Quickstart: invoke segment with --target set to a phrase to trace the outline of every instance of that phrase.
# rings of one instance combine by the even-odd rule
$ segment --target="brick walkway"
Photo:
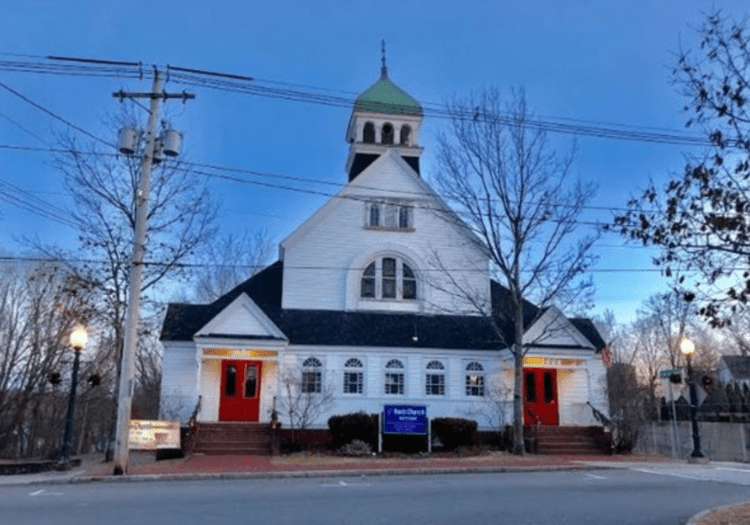
[[[596,461],[617,462],[644,459],[652,460],[661,458],[645,458],[630,456],[559,456],[531,455],[520,457],[502,453],[496,453],[483,456],[462,457],[434,455],[422,457],[392,457],[348,458],[331,456],[298,454],[286,456],[213,456],[197,454],[181,459],[155,461],[152,455],[132,454],[129,475],[159,475],[241,473],[344,471],[414,470],[421,471],[432,469],[439,471],[450,469],[463,470],[512,469],[528,469],[532,470],[579,467],[582,461]],[[87,458],[80,469],[90,476],[110,476],[112,471],[112,463],[102,463],[101,458]]]

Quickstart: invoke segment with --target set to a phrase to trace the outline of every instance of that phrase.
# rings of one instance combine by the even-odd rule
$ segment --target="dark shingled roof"
[[[732,376],[735,380],[746,379],[750,378],[750,357],[725,355],[720,356],[725,362]]]
[[[428,315],[405,313],[384,313],[289,309],[281,309],[283,261],[277,261],[212,303],[207,305],[169,304],[160,339],[166,341],[192,341],[194,334],[243,293],[247,294],[289,339],[290,344],[342,346],[360,346],[462,349],[499,349],[507,347],[483,318],[478,316]],[[507,341],[511,340],[512,324],[508,315],[508,290],[493,281],[491,288],[494,313]],[[589,320],[573,320],[577,327],[598,349],[601,338]],[[524,302],[525,325],[531,323],[541,311],[530,302]]]
[[[590,341],[596,350],[597,354],[601,352],[603,348],[607,346],[606,343],[601,336],[598,330],[590,319],[586,318],[570,318],[569,320],[576,328],[580,332]]]

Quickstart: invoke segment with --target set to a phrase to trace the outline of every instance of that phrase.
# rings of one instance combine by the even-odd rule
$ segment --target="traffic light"
[[[674,384],[678,384],[682,383],[682,378],[681,373],[674,373],[669,376],[669,381]]]

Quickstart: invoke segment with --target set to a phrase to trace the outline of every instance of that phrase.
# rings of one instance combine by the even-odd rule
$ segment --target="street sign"
[[[681,369],[672,369],[670,370],[664,370],[660,371],[660,378],[664,379],[668,379],[674,374],[681,374]]]
[[[426,413],[426,406],[394,405],[384,405],[383,433],[388,434],[428,434],[428,425]]]

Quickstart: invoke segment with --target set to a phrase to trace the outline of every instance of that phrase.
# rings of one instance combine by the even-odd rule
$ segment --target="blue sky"
[[[290,1],[268,2],[240,1],[0,0],[0,60],[23,60],[50,55],[112,59],[211,70],[328,89],[352,99],[379,77],[381,38],[386,40],[390,78],[424,104],[439,104],[452,97],[493,86],[505,91],[523,86],[530,106],[538,115],[684,131],[683,99],[669,80],[677,49],[696,47],[695,27],[715,3],[700,0],[536,1]],[[187,87],[170,80],[166,89],[196,93],[195,101],[167,103],[171,120],[185,135],[185,160],[344,184],[347,147],[344,136],[350,109]],[[682,169],[688,147],[578,136],[577,176],[600,184],[595,206],[619,208],[652,178],[658,181]],[[105,138],[114,133],[102,125],[102,118],[117,109],[111,93],[120,89],[146,91],[150,86],[147,80],[58,76],[11,72],[0,69],[0,81],[79,126]],[[219,199],[223,231],[251,231],[264,226],[278,242],[325,202],[322,195],[215,181],[209,183]],[[654,271],[625,272],[608,270],[652,269],[648,250],[622,246],[622,239],[610,236],[600,241],[595,313],[610,307],[620,321],[630,320],[643,299],[664,288],[664,282]],[[48,202],[67,207],[60,176],[48,154],[0,149],[0,178]],[[0,145],[39,146],[54,144],[54,134],[65,126],[7,92],[0,89]],[[35,236],[44,242],[67,244],[74,242],[74,231],[0,201],[0,245],[5,252],[20,253],[19,236]],[[427,118],[422,137],[424,174],[428,181],[434,164],[435,134],[446,121]],[[729,0],[718,4],[726,14],[742,19],[748,9],[746,2]],[[592,210],[589,219],[609,222],[612,213]],[[299,188],[331,191],[331,187],[296,182]],[[553,136],[554,144],[569,147],[571,136]]]

